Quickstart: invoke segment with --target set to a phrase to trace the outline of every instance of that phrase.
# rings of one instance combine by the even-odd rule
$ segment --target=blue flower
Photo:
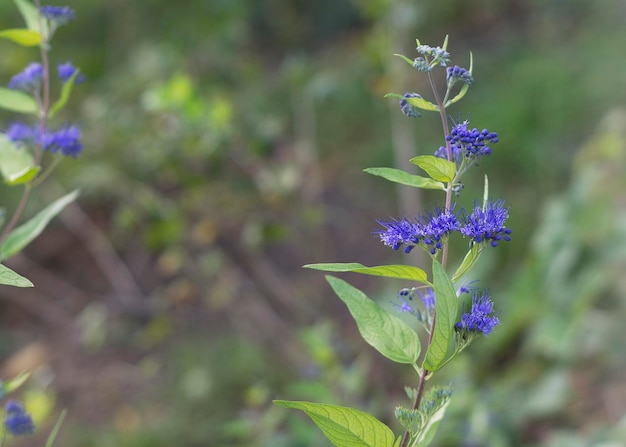
[[[404,98],[400,100],[399,104],[402,111],[406,116],[413,118],[420,117],[421,115],[418,110],[418,108],[408,102],[405,98],[421,98],[420,94],[414,93],[404,93]]]
[[[452,67],[447,67],[447,75],[446,79],[449,86],[454,85],[458,80],[468,85],[471,85],[473,81],[472,75],[464,68],[457,66]]]
[[[40,14],[49,20],[53,22],[58,26],[65,24],[74,19],[75,19],[75,13],[73,9],[67,6],[63,7],[51,6],[42,6],[39,10]]]
[[[462,219],[463,225],[460,230],[463,235],[472,239],[473,242],[478,243],[490,241],[492,246],[495,248],[500,240],[510,241],[510,235],[512,231],[504,226],[505,222],[509,215],[509,207],[506,207],[503,200],[498,200],[494,202],[488,201],[483,209],[478,203],[470,214],[466,214]]]
[[[486,129],[480,131],[476,128],[469,130],[468,128],[469,120],[456,125],[451,129],[450,134],[446,138],[454,148],[464,153],[467,158],[474,160],[491,153],[491,149],[486,143],[494,144],[498,142],[498,136],[495,132],[491,132]]]
[[[457,218],[457,213],[453,213],[454,204],[449,212],[437,207],[433,212],[426,215],[420,216],[422,241],[430,248],[430,253],[433,255],[443,247],[443,238],[450,233],[460,229],[460,224]]]
[[[16,143],[26,144],[33,143],[36,139],[36,131],[30,126],[22,122],[13,122],[6,131],[6,135],[8,139]]]
[[[431,288],[427,288],[425,292],[424,293],[417,291],[419,292],[417,292],[427,310],[427,311],[431,311],[435,309],[435,297],[434,290]]]
[[[471,308],[467,313],[463,307],[463,312],[461,317],[461,321],[456,323],[455,327],[457,331],[466,330],[470,332],[481,332],[488,336],[496,326],[500,323],[498,317],[493,314],[493,304],[487,292],[480,294],[475,291],[472,295],[472,303]]]
[[[44,71],[42,65],[38,63],[30,63],[24,70],[13,77],[7,86],[11,89],[29,91],[33,91],[39,87],[43,78]]]
[[[80,129],[76,126],[67,126],[55,132],[47,131],[43,133],[40,138],[40,142],[44,150],[47,150],[54,153],[60,151],[65,155],[76,157],[78,156],[82,149],[82,143],[80,142],[81,134]]]
[[[59,64],[57,68],[58,70],[58,75],[62,82],[65,83],[77,72],[77,68],[72,65],[70,61],[63,64]],[[79,73],[75,79],[73,84],[79,84],[85,82],[86,78],[83,74]]]
[[[388,221],[378,220],[377,222],[386,229],[375,232],[384,244],[391,247],[395,250],[398,250],[401,246],[406,244],[405,253],[409,253],[419,241],[419,237],[421,233],[419,224],[410,222],[405,217],[404,219]]]
[[[4,423],[5,427],[9,433],[15,436],[30,434],[34,433],[35,429],[35,426],[29,413],[27,413],[22,405],[15,401],[11,400],[6,404],[6,413]]]

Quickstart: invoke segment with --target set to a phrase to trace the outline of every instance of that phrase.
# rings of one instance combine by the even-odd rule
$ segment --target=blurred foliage
[[[1,357],[41,338],[45,355],[8,358],[3,367],[26,364],[38,371],[30,387],[70,411],[59,441],[68,446],[326,446],[326,442],[306,420],[269,404],[272,398],[307,399],[355,406],[384,418],[403,399],[404,369],[391,365],[361,342],[346,311],[325,285],[322,274],[299,269],[308,262],[361,262],[372,265],[400,255],[386,251],[371,235],[378,217],[398,214],[394,187],[361,172],[368,166],[393,166],[389,102],[381,97],[389,91],[427,91],[418,78],[398,79],[392,67],[402,62],[391,53],[412,54],[413,38],[437,45],[448,33],[454,62],[462,64],[473,50],[475,83],[452,115],[471,116],[472,124],[497,131],[502,139],[482,168],[490,174],[491,191],[511,203],[513,241],[481,257],[480,274],[502,312],[502,326],[446,370],[456,392],[439,437],[440,446],[568,446],[617,445],[624,437],[624,340],[619,331],[624,314],[624,199],[625,139],[626,59],[620,58],[626,13],[620,0],[499,2],[352,0],[310,2],[302,0],[199,0],[192,2],[99,0],[70,3],[79,19],[57,33],[53,62],[72,60],[90,80],[76,89],[67,117],[77,116],[85,137],[85,154],[62,165],[56,175],[63,189],[81,188],[84,217],[75,210],[30,248],[22,259],[37,287],[32,296],[8,297],[3,306]],[[410,122],[419,153],[432,153],[441,143],[438,123],[428,118]],[[27,51],[0,41],[0,73],[4,83],[34,57]],[[370,290],[378,286],[380,303],[387,303],[402,285],[349,277],[356,286]],[[11,2],[0,2],[0,27],[10,27],[20,20]],[[482,173],[477,171],[460,199],[470,201],[481,194]],[[410,36],[402,48],[391,47],[396,33]]]

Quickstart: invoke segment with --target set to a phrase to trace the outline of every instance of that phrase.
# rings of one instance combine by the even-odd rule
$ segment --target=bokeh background
[[[42,445],[61,408],[69,412],[56,446],[213,446],[286,447],[330,445],[301,414],[271,406],[271,398],[302,399],[350,405],[372,412],[399,430],[390,416],[395,406],[406,402],[402,386],[417,383],[411,369],[388,362],[360,339],[355,324],[318,272],[300,269],[311,262],[418,263],[424,260],[388,250],[372,235],[378,218],[413,214],[433,204],[438,196],[397,187],[361,171],[372,166],[405,166],[411,156],[433,153],[442,143],[439,119],[432,113],[415,120],[404,117],[386,92],[428,92],[425,80],[392,53],[414,57],[415,38],[436,46],[449,34],[453,63],[466,66],[472,50],[475,82],[465,99],[450,109],[450,114],[500,133],[493,155],[468,175],[460,202],[469,207],[482,193],[483,173],[489,174],[491,195],[511,204],[512,241],[484,253],[474,274],[494,297],[503,324],[488,338],[481,339],[444,370],[437,381],[454,385],[455,395],[435,444],[441,446],[626,446],[626,280],[626,49],[626,3],[620,0],[438,1],[376,0],[146,0],[72,1],[78,19],[59,30],[53,43],[52,62],[73,61],[89,78],[77,88],[62,118],[83,128],[85,151],[77,160],[67,159],[31,202],[31,212],[66,191],[81,188],[78,204],[67,208],[43,235],[8,265],[36,283],[34,290],[0,289],[0,360],[3,379],[30,368],[34,375],[20,395],[37,419],[40,431],[20,445]],[[0,75],[3,85],[38,54],[3,40],[0,44]],[[345,274],[345,278],[387,307],[404,283]],[[12,1],[0,1],[0,28],[16,27],[22,21]],[[10,211],[19,191],[2,188],[1,200]],[[458,260],[465,248],[462,241],[452,249]]]

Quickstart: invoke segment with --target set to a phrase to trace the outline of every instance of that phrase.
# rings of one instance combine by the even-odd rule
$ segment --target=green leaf
[[[445,106],[447,107],[457,102],[463,98],[467,92],[469,88],[469,84],[464,84],[458,94],[446,102]]]
[[[410,104],[421,109],[431,111],[439,111],[438,106],[428,101],[421,97],[404,97],[405,100]]]
[[[37,8],[30,2],[25,0],[13,0],[19,10],[23,18],[28,29],[32,31],[40,31],[40,15]]]
[[[488,177],[489,176],[485,175],[484,185],[483,200],[482,206],[483,210],[485,210],[487,206],[489,198],[489,186]]]
[[[33,287],[33,283],[31,281],[15,272],[4,265],[0,264],[0,284],[4,285],[8,285],[12,286],[25,288],[26,287]]]
[[[12,379],[6,381],[1,384],[0,389],[0,398],[4,397],[5,395],[10,393],[16,390],[20,387],[27,381],[31,374],[30,371],[25,371],[20,374]]]
[[[29,95],[23,92],[2,87],[0,87],[0,108],[19,113],[28,113],[37,114],[38,108],[36,101]]]
[[[382,167],[377,167],[373,168],[368,168],[364,170],[364,172],[381,177],[393,182],[415,187],[426,189],[433,189],[446,191],[444,184],[429,178],[413,175],[401,170],[392,168]]]
[[[390,428],[369,414],[352,408],[326,404],[322,404],[300,401],[294,401],[274,400],[274,404],[281,407],[301,410],[305,412],[331,442],[335,447],[393,447],[396,438]]]
[[[483,247],[481,244],[473,244],[468,252],[465,256],[461,264],[457,270],[454,274],[452,278],[452,282],[454,283],[464,276],[475,264],[478,259]]]
[[[433,287],[435,294],[435,326],[431,343],[427,351],[422,367],[429,371],[436,371],[445,359],[453,333],[455,321],[457,317],[458,303],[455,289],[450,279],[439,261],[433,258]]]
[[[413,447],[428,447],[431,443],[436,433],[440,423],[445,413],[446,409],[449,404],[450,400],[448,400],[439,410],[434,413],[423,430],[419,433],[416,439],[416,443],[413,444]]]
[[[416,362],[420,352],[421,346],[416,332],[400,319],[390,314],[376,303],[367,297],[364,293],[342,280],[328,275],[326,279],[339,297],[346,305],[357,324],[360,332],[365,341],[386,357],[395,362],[405,364],[412,364]]]
[[[30,220],[13,230],[0,247],[0,260],[6,259],[18,253],[41,233],[52,218],[61,212],[63,208],[76,199],[78,195],[78,191],[74,191],[51,203]]]
[[[393,55],[399,57],[410,65],[413,66],[414,61],[403,55],[399,54],[395,54]]]
[[[41,42],[41,35],[39,32],[27,29],[7,29],[0,32],[0,38],[4,38],[12,41],[23,46],[38,46]]]
[[[410,162],[418,166],[429,174],[432,179],[442,182],[452,182],[456,172],[456,167],[454,163],[444,159],[430,155],[421,155],[411,159]]]
[[[34,163],[33,155],[24,148],[18,148],[12,141],[7,138],[5,134],[0,133],[0,171],[5,182],[9,185],[14,185],[27,183],[36,177],[40,169]]]
[[[439,110],[436,105],[431,103],[423,98],[419,97],[406,97],[402,95],[394,93],[389,93],[384,95],[385,98],[391,97],[393,98],[402,99],[406,100],[409,104],[424,110],[435,111]]]
[[[75,81],[80,72],[77,68],[74,73],[63,85],[59,99],[53,104],[48,115],[53,118],[66,104],[70,97]]]
[[[416,267],[404,265],[394,265],[367,267],[359,263],[318,263],[304,265],[303,268],[332,272],[351,272],[384,277],[402,279],[414,281],[429,285],[426,273],[421,269]]]

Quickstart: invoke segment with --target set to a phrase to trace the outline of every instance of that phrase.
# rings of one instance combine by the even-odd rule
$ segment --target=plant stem
[[[437,105],[439,110],[445,139],[447,157],[448,161],[452,161],[452,150],[450,142],[448,140],[449,132],[444,103],[441,99],[432,76],[431,72],[428,72],[428,78]],[[422,369],[413,408],[415,410],[419,407],[424,390],[426,378],[429,371],[425,369]],[[446,191],[445,212],[451,211],[452,182],[448,182]],[[427,349],[431,344],[436,323],[436,311],[433,316],[429,334]],[[447,263],[448,243],[449,242],[445,241],[442,248],[442,265],[444,269]],[[410,439],[410,432],[406,429],[399,447],[407,447]]]

